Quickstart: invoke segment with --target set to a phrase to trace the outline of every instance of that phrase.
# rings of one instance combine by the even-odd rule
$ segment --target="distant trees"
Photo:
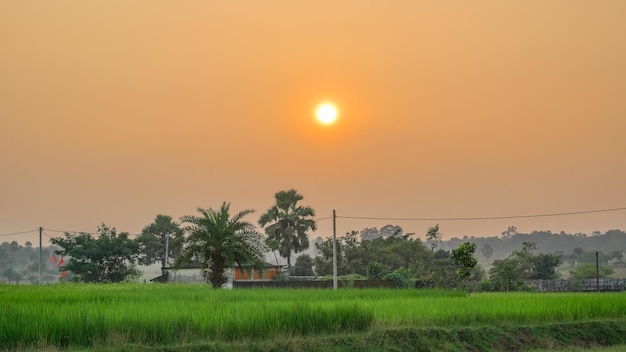
[[[39,248],[36,248],[26,242],[24,246],[20,245],[15,241],[0,243],[0,280],[9,283],[24,283],[37,284],[39,281]],[[42,261],[42,276],[41,278],[43,283],[51,283],[57,281],[59,277],[59,273],[55,264],[48,261],[53,249],[52,247],[44,247],[42,251],[43,260]],[[3,274],[6,270],[6,275]]]
[[[359,232],[353,231],[337,239],[337,267],[338,275],[357,275],[366,277],[370,279],[387,279],[392,281],[395,287],[401,287],[412,286],[438,288],[453,288],[460,287],[466,280],[480,280],[484,272],[473,261],[475,248],[475,244],[467,244],[457,249],[456,262],[451,252],[442,250],[432,251],[432,247],[428,248],[418,239],[412,238],[410,234],[402,235],[402,228],[395,230],[396,234],[386,237],[381,236],[359,241],[355,240]],[[319,254],[314,258],[315,272],[318,276],[332,275],[332,239],[327,239],[315,244]],[[373,231],[366,229],[368,234]],[[458,271],[464,275],[457,275]]]
[[[561,262],[561,256],[556,254],[544,254],[534,255],[533,252],[536,248],[535,242],[524,242],[521,250],[515,251],[507,258],[500,260],[494,260],[492,267],[489,272],[491,282],[494,290],[503,291],[519,290],[525,288],[524,280],[535,279],[555,279],[560,276],[556,270]]]
[[[59,269],[71,271],[74,275],[72,281],[105,283],[109,282],[120,282],[130,280],[141,276],[136,266],[139,256],[139,245],[133,240],[129,238],[129,234],[125,232],[118,233],[116,229],[103,224],[97,228],[96,237],[90,233],[65,233],[63,237],[50,238],[50,242],[62,248],[54,252],[58,255],[69,258]]]
[[[482,254],[489,262],[489,260],[493,255],[493,248],[489,243],[485,243],[481,249]]]
[[[263,243],[261,236],[254,228],[252,224],[243,220],[245,216],[251,214],[254,210],[244,210],[230,216],[230,204],[224,202],[218,210],[198,208],[199,216],[181,216],[185,231],[189,234],[186,238],[184,247],[176,262],[176,268],[187,262],[200,262],[203,269],[208,271],[207,277],[213,288],[220,288],[227,281],[226,270],[237,264],[241,269],[252,268],[263,269],[263,257],[266,248]]]
[[[592,264],[583,264],[578,266],[574,270],[570,271],[570,275],[572,279],[595,279],[598,273],[600,278],[608,278],[614,273],[614,269],[604,266],[598,266],[598,272],[596,272],[596,265]]]
[[[23,276],[13,268],[7,268],[3,270],[2,275],[3,276],[8,280],[8,283],[15,282],[17,285],[23,278]]]
[[[294,189],[285,191],[280,191],[275,194],[275,204],[270,208],[260,217],[259,222],[260,226],[264,228],[267,236],[266,243],[272,250],[278,250],[280,256],[286,258],[289,269],[291,268],[291,257],[292,253],[298,253],[305,250],[309,247],[308,231],[315,231],[317,227],[315,222],[312,218],[316,215],[312,207],[298,205],[298,202],[302,200],[303,196]]]

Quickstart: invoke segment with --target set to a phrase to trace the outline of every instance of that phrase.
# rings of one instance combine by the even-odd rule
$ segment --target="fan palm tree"
[[[314,220],[315,212],[311,207],[305,206],[299,206],[298,202],[302,200],[303,196],[294,189],[286,191],[280,191],[275,194],[276,204],[269,209],[260,218],[259,223],[265,230],[267,236],[266,243],[272,250],[278,250],[281,257],[286,258],[289,269],[291,254],[301,252],[305,250],[309,247],[309,240],[307,235],[307,231],[313,231],[317,228]]]
[[[199,216],[184,216],[180,218],[184,225],[183,229],[189,234],[185,241],[185,245],[180,256],[176,259],[176,267],[180,267],[184,262],[200,261],[203,269],[208,269],[207,277],[213,288],[220,288],[227,281],[226,270],[237,264],[241,268],[262,268],[265,247],[261,239],[261,234],[256,231],[251,223],[242,220],[245,216],[254,212],[253,210],[244,210],[231,217],[229,213],[230,204],[224,202],[219,210],[198,208]]]

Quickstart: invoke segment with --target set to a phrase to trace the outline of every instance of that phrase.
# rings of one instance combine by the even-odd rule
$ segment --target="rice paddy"
[[[485,325],[514,326],[566,322],[626,319],[626,297],[624,293],[571,293],[549,294],[525,293],[480,293],[469,296],[459,291],[417,290],[289,290],[267,289],[233,290],[215,290],[203,285],[143,285],[139,284],[83,285],[64,284],[45,286],[0,286],[0,349],[27,348],[41,346],[54,346],[58,347],[111,345],[119,342],[146,345],[172,345],[204,340],[219,341],[234,341],[271,338],[361,332],[400,327],[464,327]]]

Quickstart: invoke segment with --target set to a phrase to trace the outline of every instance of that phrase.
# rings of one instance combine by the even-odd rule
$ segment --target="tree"
[[[570,273],[572,279],[592,279],[596,278],[596,268],[595,264],[581,264],[572,271]],[[606,278],[611,276],[614,272],[613,268],[603,266],[599,266],[598,270],[600,278]]]
[[[129,234],[124,232],[118,233],[115,228],[110,228],[103,224],[97,228],[97,238],[89,233],[65,233],[65,237],[52,238],[50,242],[62,248],[56,251],[56,254],[66,258],[60,269],[69,271],[74,274],[72,280],[82,282],[120,282],[139,277],[140,273],[136,268],[136,264],[139,254],[139,248],[136,242],[129,238]]]
[[[309,246],[309,240],[307,234],[309,230],[314,231],[317,229],[315,221],[311,218],[315,216],[315,212],[311,207],[305,206],[299,206],[298,202],[302,200],[303,196],[294,189],[286,191],[280,191],[275,194],[276,204],[269,209],[259,218],[259,224],[264,227],[267,235],[266,243],[273,250],[278,250],[280,256],[287,259],[287,263],[289,270],[291,267],[291,257],[292,253],[298,253],[306,250]]]
[[[314,276],[313,267],[313,258],[307,254],[303,254],[296,258],[296,259],[292,273],[295,276]]]
[[[176,260],[175,267],[179,267],[186,262],[199,261],[202,265],[203,270],[208,270],[207,277],[213,288],[220,288],[227,281],[226,270],[236,264],[243,270],[253,268],[262,270],[265,247],[259,234],[251,223],[241,220],[246,216],[254,212],[253,210],[244,210],[231,217],[230,212],[230,204],[224,202],[219,210],[198,208],[197,210],[202,216],[184,216],[180,218],[185,225],[183,229],[189,234],[185,241],[185,245],[180,255]]]
[[[509,226],[506,230],[501,233],[503,239],[504,238],[510,238],[518,234],[517,228],[514,226]]]
[[[457,275],[461,281],[462,284],[465,284],[466,280],[470,277],[472,269],[476,266],[477,262],[474,256],[476,245],[473,243],[465,242],[457,248],[452,251],[452,258],[455,264],[458,265],[457,271]]]
[[[160,261],[163,269],[170,265],[166,262],[166,258],[174,260],[179,255],[182,250],[183,238],[183,232],[178,223],[174,222],[170,216],[164,215],[156,215],[154,222],[144,227],[140,236],[136,240],[139,245],[141,256],[139,259],[140,264],[149,265]],[[167,243],[168,251],[166,256],[165,249]],[[169,236],[169,242],[167,239]]]
[[[434,250],[442,239],[442,235],[439,231],[439,226],[438,224],[434,226],[429,228],[426,235],[426,240],[430,241],[431,247],[431,252],[434,252]]]
[[[10,284],[13,280],[17,284],[19,284],[19,282],[22,278],[22,274],[21,276],[14,268],[6,268],[2,273],[2,275],[8,280],[6,281]]]
[[[523,246],[522,250],[514,251],[508,258],[501,260],[495,260],[489,272],[491,281],[493,282],[494,290],[506,291],[513,290],[520,290],[525,288],[524,280],[535,279],[552,279],[560,277],[556,270],[561,261],[561,256],[557,254],[542,254],[534,255],[533,252],[537,247],[535,243],[531,241],[529,242],[523,242]]]
[[[481,251],[484,257],[489,261],[493,254],[493,250],[492,246],[488,243],[487,243],[482,246]]]

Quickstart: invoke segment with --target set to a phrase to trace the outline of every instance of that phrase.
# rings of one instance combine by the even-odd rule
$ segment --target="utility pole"
[[[599,276],[599,265],[598,252],[597,250],[595,254],[596,258],[596,287],[597,291],[600,291]]]
[[[165,236],[165,251],[162,263],[162,275],[166,275],[167,272],[165,268],[168,266],[168,262],[169,246],[169,233],[166,233]]]
[[[338,287],[337,282],[337,261],[336,230],[336,213],[334,209],[333,210],[333,289],[336,291]]]
[[[39,227],[39,282],[38,280],[39,285],[42,285],[42,240],[42,234],[43,230],[42,227]]]

